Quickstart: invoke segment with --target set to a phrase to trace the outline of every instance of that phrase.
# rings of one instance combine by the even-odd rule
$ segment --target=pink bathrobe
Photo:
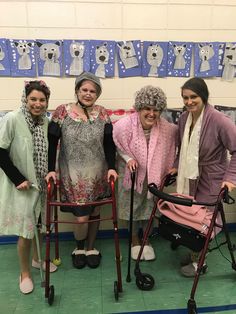
[[[172,168],[175,157],[176,149],[176,135],[177,127],[164,119],[160,118],[159,122],[152,127],[148,146],[140,120],[138,111],[134,113],[125,117],[116,122],[113,127],[113,138],[116,145],[123,153],[129,156],[138,162],[138,169],[136,175],[136,183],[135,190],[141,194],[143,189],[143,183],[147,174],[147,183],[154,183],[159,186],[163,178],[168,172]],[[131,188],[130,170],[126,166],[123,185],[127,190]],[[150,197],[149,192],[148,195]]]

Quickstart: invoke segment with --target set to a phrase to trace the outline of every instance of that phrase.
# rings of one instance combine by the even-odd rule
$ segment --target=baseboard
[[[9,244],[13,244],[17,242],[18,238],[17,236],[13,236],[9,235],[9,236],[2,235],[1,237],[0,235],[0,245]],[[109,229],[107,230],[99,230],[97,238],[100,239],[108,239],[113,238],[114,234],[114,230],[113,229]],[[74,239],[73,232],[60,232],[59,235],[59,240],[64,241],[71,241]],[[126,229],[119,229],[119,238],[127,238],[128,236],[128,230]],[[229,232],[235,232],[236,230],[236,223],[228,223],[227,225]],[[154,234],[158,234],[158,228],[154,228],[153,233]],[[52,233],[51,238],[52,236],[52,240],[54,240],[54,233]]]
[[[4,236],[6,235],[1,235],[0,238],[0,245],[9,244],[14,244],[17,242],[18,238],[18,236],[10,235]],[[113,238],[114,236],[114,230],[99,230],[97,238],[100,239],[106,239]],[[74,240],[74,237],[73,232],[60,232],[59,235],[59,240],[62,241],[70,241]],[[128,230],[126,229],[120,229],[119,232],[119,238],[127,238],[128,236]],[[51,236],[52,240],[54,240],[54,233],[52,233]]]

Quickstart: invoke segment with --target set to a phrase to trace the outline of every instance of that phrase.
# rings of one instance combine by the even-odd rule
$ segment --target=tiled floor
[[[57,272],[50,276],[51,283],[55,288],[55,297],[53,305],[49,306],[44,297],[44,289],[40,287],[40,272],[34,268],[33,274],[35,289],[31,295],[22,295],[18,289],[18,278],[19,274],[16,250],[16,244],[0,245],[0,314],[6,314],[34,314],[45,313],[72,314],[77,313],[81,314],[126,313],[134,312],[139,313],[168,313],[178,314],[187,313],[186,306],[192,284],[192,279],[182,277],[179,272],[179,260],[186,252],[186,248],[179,248],[175,251],[170,250],[169,242],[159,238],[152,241],[158,259],[152,262],[141,262],[140,267],[142,272],[150,274],[155,278],[155,287],[150,291],[142,291],[137,288],[133,274],[134,262],[132,262],[132,282],[126,283],[127,265],[127,240],[123,238],[120,242],[123,258],[122,265],[123,292],[119,296],[119,300],[115,301],[113,288],[116,277],[116,272],[113,239],[105,239],[97,240],[97,249],[101,250],[103,256],[101,266],[96,269],[85,268],[78,270],[72,268],[70,255],[74,247],[74,243],[70,241],[60,241],[62,264]],[[220,252],[216,249],[208,257],[209,272],[200,279],[195,297],[199,313],[224,313],[231,314],[236,313],[236,273],[232,270],[231,265],[227,260],[223,258]],[[223,246],[222,251],[228,257],[227,247]],[[236,234],[232,234],[233,242],[236,242]]]

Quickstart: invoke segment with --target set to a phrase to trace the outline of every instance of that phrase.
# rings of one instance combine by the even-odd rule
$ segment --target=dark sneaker
[[[198,265],[196,262],[192,262],[187,265],[180,268],[182,269],[180,270],[182,275],[186,277],[195,277],[196,273],[197,273],[197,269]],[[200,274],[204,274],[208,271],[208,267],[206,263],[204,263]]]

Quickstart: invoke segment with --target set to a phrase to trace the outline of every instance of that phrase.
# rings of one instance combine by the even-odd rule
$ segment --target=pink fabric
[[[213,214],[212,210],[209,210],[207,207],[199,205],[192,205],[191,207],[182,205],[175,204],[161,199],[158,202],[158,209],[163,215],[180,224],[186,225],[199,231],[203,234],[206,235],[208,231],[211,221]],[[172,195],[186,198],[193,199],[191,196],[174,193]],[[211,237],[214,237],[221,229],[217,226],[213,231]]]
[[[136,182],[135,189],[141,195],[146,174],[147,172],[147,179],[148,183],[154,183],[159,186],[163,177],[165,176],[172,167],[175,158],[176,146],[176,135],[177,127],[162,118],[160,120],[156,125],[152,127],[150,136],[149,145],[148,145],[143,131],[138,112],[132,114],[121,119],[114,124],[113,129],[113,138],[116,145],[121,151],[138,162],[138,169],[136,175]],[[123,184],[126,189],[131,189],[130,171],[126,166]],[[151,197],[149,193],[147,197]]]

